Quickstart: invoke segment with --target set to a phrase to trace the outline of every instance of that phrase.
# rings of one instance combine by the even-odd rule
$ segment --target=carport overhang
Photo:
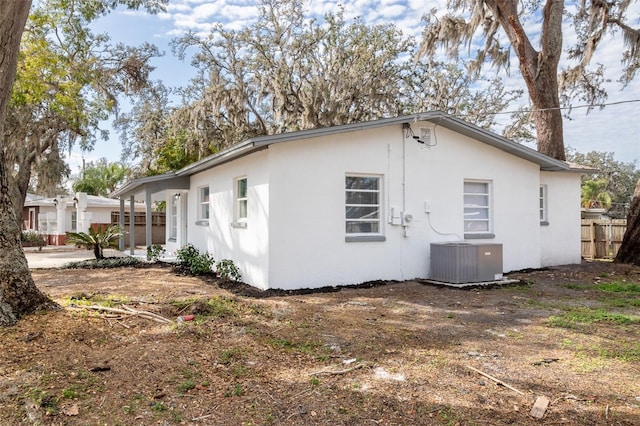
[[[135,250],[134,213],[135,200],[144,200],[145,204],[145,246],[148,247],[152,244],[152,202],[166,199],[166,191],[188,191],[190,187],[190,180],[189,176],[176,176],[174,172],[165,174],[140,178],[129,181],[122,187],[110,194],[112,198],[118,198],[120,201],[120,226],[124,230],[125,201],[129,199],[130,225],[130,254],[133,255]],[[124,252],[125,244],[124,235],[121,235],[119,242],[119,250]]]

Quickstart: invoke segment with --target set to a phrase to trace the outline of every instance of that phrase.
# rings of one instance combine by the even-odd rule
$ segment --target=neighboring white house
[[[59,195],[53,198],[27,194],[23,210],[23,230],[37,231],[47,237],[47,244],[62,245],[66,244],[66,232],[87,232],[91,224],[110,224],[112,220],[112,212],[119,212],[120,202],[111,198],[95,196],[80,192],[73,195]],[[144,204],[136,203],[135,210],[141,212],[145,211]]]
[[[164,191],[167,204],[167,251],[175,250],[188,243],[213,254],[216,259],[231,259],[239,266],[245,282],[260,288],[298,289],[359,283],[374,280],[402,280],[430,277],[430,243],[448,241],[464,241],[476,244],[502,244],[502,271],[580,262],[580,169],[438,111],[415,115],[253,138],[170,174],[131,181],[113,194],[122,200]]]

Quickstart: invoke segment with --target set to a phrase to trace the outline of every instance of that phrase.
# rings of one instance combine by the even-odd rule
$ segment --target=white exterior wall
[[[111,212],[119,212],[119,207],[99,208],[93,208],[89,207],[91,208],[87,208],[87,213],[91,213],[91,223],[111,223]],[[68,219],[68,223],[70,228],[71,220],[71,211],[67,210]]]
[[[580,174],[567,172],[561,173],[541,172],[541,185],[547,185],[548,211],[548,226],[541,226],[541,267],[566,264],[581,263],[581,231],[580,208]]]
[[[216,260],[232,259],[243,273],[243,281],[260,288],[296,289],[359,283],[372,280],[427,278],[430,273],[430,242],[458,241],[464,236],[463,191],[465,179],[489,181],[491,188],[491,210],[494,238],[466,240],[472,243],[498,243],[503,245],[503,272],[555,264],[580,262],[579,202],[567,201],[579,198],[579,174],[540,172],[539,166],[487,145],[430,123],[412,123],[413,131],[418,135],[421,127],[431,127],[434,147],[428,148],[405,136],[400,125],[329,135],[311,139],[271,144],[269,148],[192,176],[187,205],[187,241],[213,254]],[[383,241],[345,242],[345,177],[348,173],[382,176]],[[246,228],[234,227],[234,179],[245,175],[248,183],[248,216]],[[210,218],[208,223],[198,223],[199,187],[210,186]],[[541,227],[539,216],[539,189],[541,184],[548,185],[550,226]],[[413,215],[413,221],[406,227],[391,223],[390,212],[393,207],[397,218],[403,210]],[[167,243],[167,250],[179,248]],[[430,213],[424,210],[427,201]]]
[[[242,280],[264,290],[269,286],[269,196],[268,151],[262,151],[195,175],[191,177],[188,208],[188,241],[201,250],[206,250],[213,255],[216,260],[229,259],[233,260],[242,272]],[[232,226],[234,219],[234,191],[235,179],[246,175],[248,187],[248,218],[246,228]],[[209,185],[210,197],[210,218],[207,224],[196,224],[198,208],[199,187]]]
[[[384,242],[345,242],[345,173],[358,173],[383,176],[383,205],[387,205],[386,194],[397,196],[397,190],[387,191],[388,186],[397,186],[398,182],[388,178],[389,163],[387,144],[397,145],[402,136],[399,128],[347,133],[308,140],[271,145],[269,149],[271,173],[271,203],[270,286],[283,289],[310,288],[331,285],[350,284],[377,279],[395,279],[398,271],[403,269],[403,255],[397,249],[401,236],[398,229],[392,229],[383,219],[383,232],[388,240]],[[398,153],[391,149],[390,156],[397,157]]]
[[[495,238],[470,242],[503,243],[504,271],[540,266],[540,237],[538,211],[539,170],[538,166],[440,127],[436,129],[438,145],[429,149],[411,139],[405,139],[400,125],[391,127],[327,136],[315,139],[271,145],[269,149],[271,174],[270,287],[286,289],[350,284],[379,279],[393,279],[402,280],[429,276],[430,242],[459,240],[455,235],[440,235],[430,228],[424,202],[429,201],[431,226],[441,233],[463,235],[463,183],[465,178],[492,181],[492,205]],[[383,176],[384,242],[345,242],[345,176],[348,172]],[[403,226],[388,224],[390,209],[403,210],[403,143],[405,151],[405,186],[404,196],[406,211],[414,216],[405,236]],[[421,123],[412,123],[413,131],[418,133]],[[424,122],[425,127],[434,127]]]

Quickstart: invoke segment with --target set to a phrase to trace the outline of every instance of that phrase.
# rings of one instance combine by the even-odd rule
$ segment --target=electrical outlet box
[[[425,201],[424,204],[424,209],[425,213],[429,213],[431,212],[431,208],[430,201]]]
[[[400,208],[396,207],[391,207],[390,212],[389,223],[392,225],[401,225],[401,223]]]

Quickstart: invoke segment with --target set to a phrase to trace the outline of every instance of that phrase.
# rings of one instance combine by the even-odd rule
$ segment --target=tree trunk
[[[56,307],[55,303],[48,299],[36,286],[32,278],[20,241],[20,230],[17,225],[13,208],[13,202],[11,198],[6,179],[7,173],[4,162],[4,153],[0,150],[0,326],[12,325],[22,316],[43,309],[50,309]]]
[[[100,244],[94,244],[94,255],[97,260],[99,260],[104,258],[103,253],[102,246],[101,248]]]
[[[640,178],[637,183],[627,220],[627,228],[620,248],[615,258],[615,262],[620,263],[627,263],[640,266]]]
[[[14,210],[16,218],[16,222],[21,230],[23,226],[23,207],[26,200],[31,173],[30,170],[31,166],[29,163],[29,171],[24,173],[23,169],[24,165],[20,163],[18,173],[14,176],[7,176],[9,186],[14,202]]]
[[[38,290],[31,276],[20,241],[21,230],[16,221],[13,198],[8,185],[8,171],[5,164],[5,141],[1,138],[0,143],[0,326],[12,325],[23,315],[45,308],[52,308],[57,306]],[[20,45],[20,40],[31,4],[31,1],[10,1],[4,2],[0,10],[0,135],[3,135],[5,115],[16,71],[17,57]]]
[[[536,89],[529,91],[534,109],[533,116],[536,129],[537,145],[537,150],[544,154],[559,160],[565,160],[565,148],[563,140],[563,119],[560,109],[558,93],[552,94],[553,90],[544,91],[543,87],[557,87],[557,76],[555,70],[542,70],[541,68],[539,77],[535,83]],[[549,73],[553,74],[553,78],[542,78],[543,73]],[[550,80],[556,80],[556,82],[545,83]]]
[[[517,1],[511,0],[485,0],[486,4],[490,9],[506,33],[518,58],[520,70],[527,87],[534,109],[533,116],[537,137],[537,147],[539,152],[560,160],[565,160],[565,150],[563,138],[563,127],[558,88],[558,66],[562,50],[562,20],[564,4],[564,0],[547,0],[542,13],[543,25],[540,39],[541,47],[540,51],[534,49],[518,17]]]

